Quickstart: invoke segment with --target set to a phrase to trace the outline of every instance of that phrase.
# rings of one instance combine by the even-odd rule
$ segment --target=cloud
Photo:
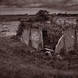
[[[41,7],[49,8],[58,9],[65,9],[63,10],[67,9],[65,10],[71,10],[69,9],[73,10],[78,8],[78,0],[6,0],[8,1],[4,0],[0,0],[0,3],[1,7],[38,7],[36,8]],[[75,7],[76,7],[76,8],[75,9]]]

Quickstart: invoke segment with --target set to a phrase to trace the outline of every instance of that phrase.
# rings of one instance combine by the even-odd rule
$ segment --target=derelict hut
[[[40,22],[35,22],[31,20],[26,20],[28,21],[24,20],[20,23],[17,34],[17,36],[20,35],[21,39],[22,43],[23,42],[28,46],[33,48],[37,50],[41,50],[39,49],[43,48],[43,43],[42,30],[42,24],[41,26]]]

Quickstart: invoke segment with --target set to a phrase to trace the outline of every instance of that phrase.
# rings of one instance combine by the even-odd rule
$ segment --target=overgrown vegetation
[[[54,57],[50,57],[46,55],[44,54],[46,53],[40,52],[35,51],[33,48],[28,47],[23,43],[17,40],[8,38],[0,38],[0,78],[61,78],[59,77],[63,78],[70,77],[74,78],[73,77],[77,78],[78,76],[77,77],[77,69],[75,69],[76,71],[72,71],[74,70],[68,68],[69,64],[68,66],[69,62],[68,61],[60,60],[55,59],[55,55]]]

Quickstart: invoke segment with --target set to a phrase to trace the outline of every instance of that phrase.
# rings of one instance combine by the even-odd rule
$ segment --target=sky
[[[76,6],[77,6],[78,2],[78,0],[0,0],[0,5],[3,7],[41,7],[54,8],[55,6],[55,8],[59,7],[63,8],[63,7]]]
[[[0,9],[3,8],[42,8],[53,9],[58,10],[71,11],[78,11],[78,0],[0,0]]]

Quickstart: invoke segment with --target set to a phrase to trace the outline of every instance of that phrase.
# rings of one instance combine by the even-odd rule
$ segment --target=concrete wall
[[[38,49],[42,48],[43,44],[42,31],[38,29],[34,28],[32,28],[31,31],[31,39],[32,47],[36,48],[34,49]]]
[[[43,41],[42,32],[41,28],[37,26],[39,24],[34,23],[36,24],[32,24],[32,27],[28,26],[28,23],[24,30],[22,34],[21,41],[22,39],[22,43],[23,42],[28,46],[32,47],[37,50],[41,49],[43,46]],[[34,26],[33,27],[33,25],[34,25]],[[36,26],[35,27],[35,25],[36,25]]]
[[[23,32],[21,38],[22,43],[23,42],[28,46],[29,46],[30,34],[30,28],[25,28]]]

